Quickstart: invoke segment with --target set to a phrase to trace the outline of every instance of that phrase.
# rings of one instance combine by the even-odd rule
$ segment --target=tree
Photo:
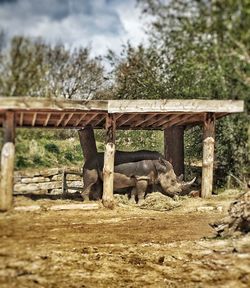
[[[41,40],[32,40],[21,36],[15,37],[11,40],[10,48],[3,52],[0,58],[0,83],[2,84],[0,88],[1,95],[10,96],[57,97],[62,97],[70,99],[92,99],[103,88],[105,83],[103,75],[104,69],[99,59],[90,59],[90,48],[80,48],[73,51],[68,50],[62,45],[57,45],[53,46],[45,43]]]
[[[155,62],[158,58],[156,52],[150,48],[146,48],[141,45],[137,47],[132,47],[130,43],[129,43],[123,47],[122,55],[116,55],[114,52],[110,51],[107,57],[111,64],[113,68],[112,74],[113,80],[113,97],[117,99],[155,99],[160,98],[164,91],[164,83],[160,77],[160,70],[158,66]]]
[[[239,99],[245,99],[246,113],[221,120],[217,126],[217,160],[226,167],[225,174],[230,173],[237,175],[247,174],[249,149],[247,145],[249,118],[250,71],[250,35],[249,31],[250,23],[250,0],[213,0],[207,1],[189,0],[171,0],[167,1],[149,0],[138,0],[144,12],[154,17],[149,33],[152,49],[157,51],[159,59],[157,63],[162,63],[160,71],[165,82],[168,97],[174,98]]]

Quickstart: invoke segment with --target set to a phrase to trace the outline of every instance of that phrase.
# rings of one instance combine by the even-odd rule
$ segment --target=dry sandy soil
[[[49,211],[45,208],[55,204],[70,203],[80,203],[75,200],[56,200],[40,199],[35,201],[25,197],[15,197],[15,206],[38,204],[44,206],[42,210],[30,212],[12,211],[0,214],[0,288],[39,287],[228,287],[250,287],[250,236],[237,236],[233,238],[220,239],[214,238],[214,233],[208,224],[221,218],[227,213],[228,205],[236,195],[236,191],[230,191],[219,196],[215,196],[210,200],[186,198],[179,202],[180,206],[170,211],[157,211],[121,204],[113,210],[100,209],[89,211],[76,210],[64,211]]]

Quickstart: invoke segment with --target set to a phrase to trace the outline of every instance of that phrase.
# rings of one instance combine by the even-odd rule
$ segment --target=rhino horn
[[[191,185],[195,182],[196,178],[195,176],[191,181],[187,182],[184,182],[181,186],[182,191],[186,190],[191,187]]]
[[[184,175],[182,174],[180,174],[177,178],[178,181],[183,181]]]

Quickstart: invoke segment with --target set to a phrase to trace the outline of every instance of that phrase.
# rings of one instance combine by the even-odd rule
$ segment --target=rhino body
[[[150,189],[156,185],[160,187],[162,193],[169,196],[173,196],[182,191],[183,183],[179,181],[174,172],[172,165],[167,161],[163,157],[160,153],[152,151],[142,150],[141,151],[131,152],[125,152],[117,151],[115,155],[114,178],[114,191],[119,191],[124,190],[124,188],[131,190],[131,197],[133,201],[137,196],[139,205],[144,198],[146,191]],[[102,190],[102,186],[103,174],[102,174],[104,159],[104,153],[98,153],[97,159],[92,159],[86,162],[83,168],[83,174],[84,186],[82,195],[85,200],[88,200],[91,193],[96,192],[97,196],[92,197],[96,198],[100,197]]]

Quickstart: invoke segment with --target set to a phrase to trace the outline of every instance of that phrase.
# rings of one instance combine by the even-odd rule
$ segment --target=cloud
[[[33,37],[42,37],[51,43],[62,42],[69,47],[87,46],[91,44],[93,56],[106,54],[107,49],[112,49],[117,52],[121,51],[122,44],[126,43],[129,39],[131,43],[136,45],[145,40],[146,38],[140,18],[140,13],[139,9],[135,7],[136,0],[66,0],[18,0],[6,1],[0,0],[0,29],[4,30],[10,38],[15,35],[23,35]]]

